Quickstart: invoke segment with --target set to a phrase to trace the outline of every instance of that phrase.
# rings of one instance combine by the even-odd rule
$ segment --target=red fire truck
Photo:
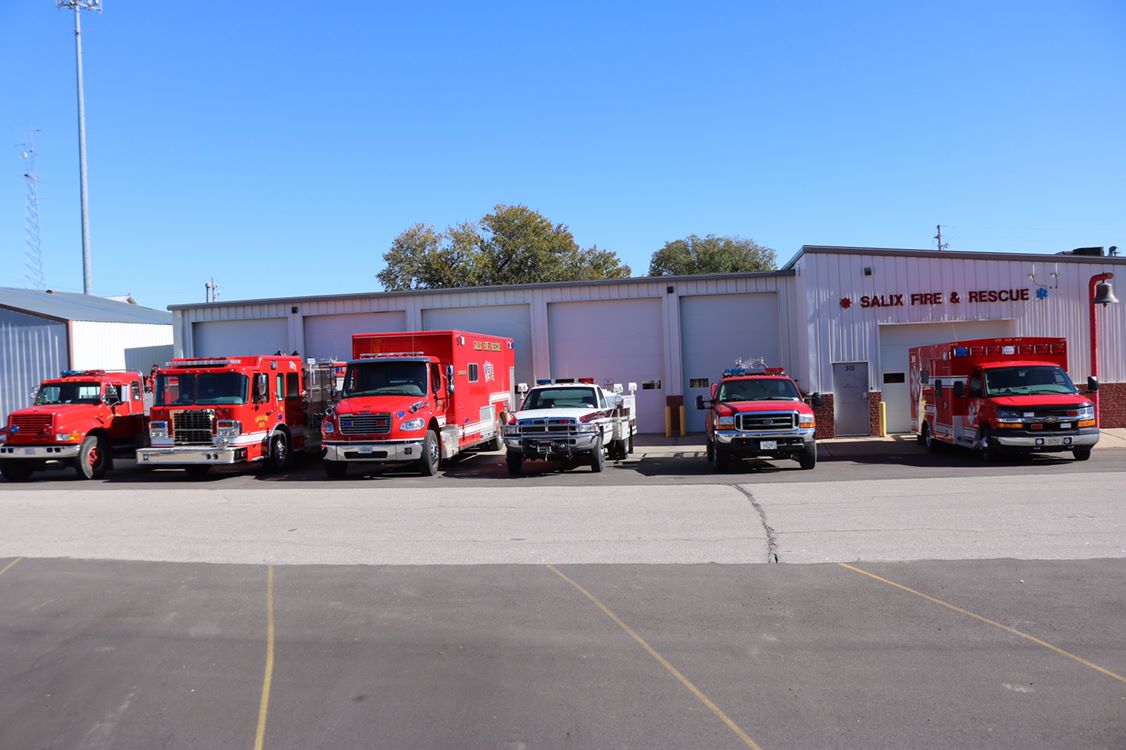
[[[1080,394],[1067,374],[1067,345],[1065,339],[1020,337],[961,341],[913,348],[909,351],[912,427],[920,441],[933,450],[946,443],[974,449],[986,460],[994,460],[1008,452],[1054,452],[1071,451],[1077,460],[1087,460],[1099,437],[1092,401]],[[1095,391],[1099,387],[1096,379],[1088,378],[1088,391]]]
[[[713,384],[710,400],[697,396],[696,409],[706,409],[706,455],[719,471],[726,471],[733,457],[764,457],[774,459],[790,458],[798,461],[801,468],[807,470],[815,468],[817,456],[815,415],[796,383],[780,368],[767,367],[762,358],[747,361],[737,359],[735,367],[725,370],[719,383]]]
[[[263,461],[269,470],[278,471],[288,466],[295,451],[313,452],[319,449],[320,423],[328,406],[338,364],[333,362],[303,362],[299,356],[276,355],[223,358],[173,359],[156,372],[149,432],[150,446],[136,451],[139,466],[180,466],[193,475],[206,474],[211,466]]]
[[[494,450],[502,448],[501,427],[516,398],[513,391],[514,355],[512,339],[462,331],[450,330],[399,333],[357,334],[353,335],[353,360],[348,363],[340,399],[322,425],[325,472],[333,478],[345,476],[349,462],[370,465],[412,462],[423,476],[436,474],[439,462],[474,446]]]
[[[11,412],[5,431],[0,429],[0,474],[11,481],[25,481],[36,471],[57,464],[71,464],[80,478],[90,479],[102,477],[112,466],[114,455],[131,457],[134,450],[146,443],[145,421],[147,410],[141,374],[137,372],[96,370],[69,371],[41,383],[33,406]]]

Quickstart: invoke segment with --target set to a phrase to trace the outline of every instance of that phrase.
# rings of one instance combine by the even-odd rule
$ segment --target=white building
[[[702,430],[702,416],[691,405],[737,357],[761,356],[786,368],[806,390],[826,394],[819,418],[819,434],[870,434],[878,401],[886,401],[889,430],[908,428],[907,347],[920,344],[999,335],[1064,336],[1071,346],[1070,372],[1078,383],[1089,374],[1088,281],[1094,274],[1115,271],[1126,282],[1126,258],[1067,254],[1038,255],[805,246],[780,272],[643,278],[589,282],[270,299],[171,306],[177,355],[210,356],[299,351],[303,356],[348,358],[351,333],[456,328],[515,338],[517,380],[590,375],[600,380],[650,382],[638,395],[639,427],[646,432],[663,432],[665,404],[687,404],[688,431]],[[1099,309],[1103,425],[1126,424],[1126,304]]]

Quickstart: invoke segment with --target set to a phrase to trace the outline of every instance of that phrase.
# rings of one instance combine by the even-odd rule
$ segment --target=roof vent
[[[1104,254],[1104,248],[1100,246],[1094,247],[1086,247],[1076,248],[1069,251],[1063,251],[1056,254],[1060,255],[1069,255],[1095,257],[1102,257]]]

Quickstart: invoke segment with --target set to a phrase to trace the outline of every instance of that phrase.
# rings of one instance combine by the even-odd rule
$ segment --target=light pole
[[[1092,276],[1089,281],[1090,323],[1091,360],[1090,367],[1090,375],[1097,380],[1098,370],[1098,338],[1096,310],[1098,305],[1105,306],[1119,301],[1115,296],[1109,280],[1115,277],[1113,273],[1107,272]],[[1101,425],[1099,409],[1099,393],[1097,387],[1091,394],[1095,415],[1096,427]]]
[[[75,23],[77,92],[78,110],[80,186],[83,274],[83,294],[92,294],[92,268],[89,237],[85,120],[80,17],[80,10],[101,11],[101,0],[57,0],[57,8],[73,8]]]

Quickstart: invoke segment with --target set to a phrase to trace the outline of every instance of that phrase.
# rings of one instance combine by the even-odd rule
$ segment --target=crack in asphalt
[[[777,550],[776,537],[776,532],[769,524],[766,518],[765,510],[757,501],[751,492],[745,489],[743,485],[737,484],[733,486],[746,497],[758,515],[767,537],[767,563],[779,563]]]

